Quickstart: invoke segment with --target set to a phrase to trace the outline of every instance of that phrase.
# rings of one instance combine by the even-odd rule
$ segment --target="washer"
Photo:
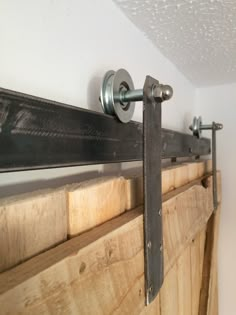
[[[129,102],[122,102],[122,96],[126,92],[130,90],[134,90],[134,85],[131,77],[129,73],[124,69],[120,69],[116,72],[111,70],[106,73],[103,79],[100,96],[100,99],[104,112],[110,115],[115,115],[121,122],[126,123],[130,121],[134,113],[135,103],[131,101]]]

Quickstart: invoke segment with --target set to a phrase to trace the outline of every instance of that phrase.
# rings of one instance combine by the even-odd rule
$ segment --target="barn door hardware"
[[[162,211],[161,174],[161,146],[162,142],[161,127],[161,106],[162,102],[172,97],[173,91],[170,86],[161,84],[156,80],[149,76],[146,77],[143,89],[135,90],[132,80],[128,72],[123,69],[121,69],[116,72],[112,71],[107,72],[104,78],[101,91],[100,100],[105,112],[109,114],[116,115],[121,122],[126,123],[131,120],[134,110],[134,101],[143,101],[143,144],[144,198],[144,245],[145,267],[145,281],[146,305],[154,300],[162,284],[164,277],[163,271],[162,230],[162,219],[161,215]]]
[[[218,206],[218,202],[217,183],[217,173],[216,152],[216,131],[223,129],[223,124],[212,122],[212,124],[208,124],[206,125],[202,124],[202,118],[200,117],[194,117],[192,125],[190,126],[190,130],[192,130],[194,136],[201,138],[202,132],[202,130],[212,130],[212,163],[213,183],[213,204],[214,210],[216,210]]]
[[[173,159],[208,155],[210,148],[210,139],[201,138],[167,129],[161,128],[161,103],[171,97],[172,91],[169,86],[162,85],[147,75],[143,89],[133,90],[132,80],[125,70],[120,70],[116,72],[109,72],[105,77],[102,87],[101,99],[105,112],[110,114],[99,113],[21,93],[0,88],[0,172],[8,172],[59,167],[98,164],[128,162],[144,160],[145,213],[144,218],[146,291],[146,303],[151,303],[160,288],[163,278],[163,267],[161,217],[161,159]],[[133,101],[143,101],[144,114],[142,123],[130,121],[134,108]],[[115,114],[119,119],[111,115]]]

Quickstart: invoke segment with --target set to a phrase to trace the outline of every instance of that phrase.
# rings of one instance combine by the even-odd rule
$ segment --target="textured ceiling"
[[[130,0],[113,0],[137,27],[141,29],[153,42],[166,57],[174,63],[181,72],[197,86],[212,85],[232,82],[236,82],[236,0]]]

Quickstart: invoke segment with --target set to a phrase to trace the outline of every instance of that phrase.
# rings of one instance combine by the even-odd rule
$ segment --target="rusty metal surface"
[[[126,124],[120,123],[117,119],[107,115],[75,107],[4,89],[0,89],[0,172],[81,165],[112,163],[143,160],[143,124],[132,121]],[[162,135],[161,150],[162,158],[199,156],[209,154],[210,148],[210,139],[198,139],[189,134],[185,134],[170,130],[162,129]]]
[[[145,267],[145,282],[146,304],[150,303],[154,300],[162,285],[164,277],[163,271],[162,230],[162,218],[161,214],[162,210],[162,196],[161,189],[162,185],[161,172],[161,155],[162,151],[161,147],[162,141],[161,116],[161,101],[155,101],[152,95],[152,90],[153,86],[158,85],[158,81],[148,76],[147,75],[145,82],[143,91],[144,91],[143,127],[144,129],[144,161],[143,165],[144,171],[144,245]]]

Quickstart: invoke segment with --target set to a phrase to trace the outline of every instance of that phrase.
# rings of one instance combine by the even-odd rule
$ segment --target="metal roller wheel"
[[[100,95],[100,99],[104,112],[111,115],[115,115],[121,122],[126,123],[130,121],[133,115],[135,103],[131,101],[132,102],[122,102],[122,95],[126,92],[134,89],[134,85],[132,79],[130,75],[127,71],[123,69],[119,69],[118,71],[108,71],[105,75],[103,79],[101,91]]]
[[[201,138],[202,131],[201,129],[202,123],[202,119],[200,115],[197,119],[197,117],[194,117],[192,125],[191,124],[190,129],[193,133],[193,135],[199,137],[197,138]]]

